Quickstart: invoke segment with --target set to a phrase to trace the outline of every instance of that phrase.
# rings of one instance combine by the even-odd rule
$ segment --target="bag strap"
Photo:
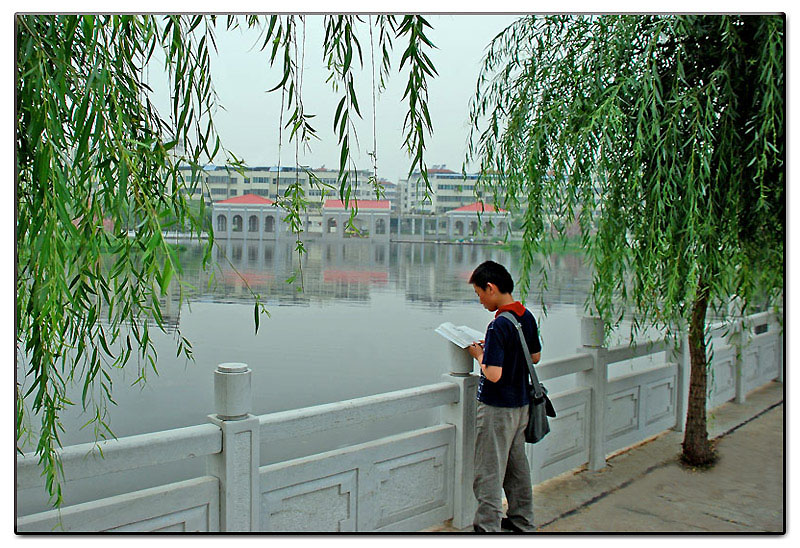
[[[534,394],[536,398],[540,398],[543,395],[544,389],[543,385],[539,382],[525,338],[523,333],[521,324],[517,320],[515,316],[508,311],[504,311],[499,316],[504,317],[510,321],[516,327],[522,347],[528,366],[529,375],[534,389]]]

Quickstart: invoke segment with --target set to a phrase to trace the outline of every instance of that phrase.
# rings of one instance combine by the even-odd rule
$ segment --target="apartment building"
[[[440,214],[473,203],[480,198],[480,193],[476,194],[475,185],[478,179],[478,174],[464,174],[448,169],[442,165],[428,169],[428,179],[431,189],[427,198],[426,195],[426,187],[420,173],[415,173],[409,178],[401,181],[399,185],[400,205],[400,213],[413,213]]]
[[[306,169],[293,167],[259,166],[248,167],[240,171],[222,166],[206,166],[193,176],[190,166],[181,166],[187,188],[185,192],[192,199],[204,198],[208,204],[248,194],[276,200],[285,194],[288,188],[298,182],[301,184],[311,209],[321,209],[325,199],[339,197],[338,171],[324,168]],[[377,199],[375,189],[369,181],[372,172],[365,170],[351,172],[349,177],[352,187],[350,199],[367,200]],[[393,204],[397,203],[397,185],[379,177],[378,182],[383,186],[381,199],[389,200]]]

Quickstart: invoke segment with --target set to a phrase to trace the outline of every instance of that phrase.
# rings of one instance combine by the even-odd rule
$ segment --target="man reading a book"
[[[505,530],[518,532],[535,531],[533,519],[533,500],[530,470],[526,456],[524,432],[528,421],[529,390],[530,386],[527,363],[517,330],[510,320],[499,315],[505,311],[510,311],[521,325],[533,362],[538,363],[541,356],[541,346],[536,322],[531,312],[512,297],[513,279],[504,266],[492,261],[486,261],[475,269],[469,281],[483,306],[495,314],[495,319],[488,326],[483,344],[474,343],[467,349],[480,365],[481,373],[477,394],[477,411],[474,490],[478,505],[473,524],[475,532],[491,532]],[[502,491],[505,491],[508,504],[507,517],[502,514]]]

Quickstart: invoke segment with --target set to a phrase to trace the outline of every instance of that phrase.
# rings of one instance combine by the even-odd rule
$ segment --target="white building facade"
[[[253,240],[275,240],[281,236],[289,233],[289,227],[283,220],[285,213],[275,205],[272,200],[253,194],[247,194],[212,203],[212,219],[215,237],[219,238]]]
[[[323,238],[342,238],[347,236],[366,237],[372,239],[390,241],[390,227],[391,205],[389,200],[364,200],[360,199],[351,201],[346,205],[340,200],[330,199],[325,202],[322,211]],[[348,232],[346,228],[346,224],[354,210],[356,217],[352,220],[356,230]]]
[[[492,205],[475,202],[465,206],[447,211],[444,215],[447,221],[449,239],[474,238],[504,239],[509,230],[511,220],[508,211],[496,208]]]
[[[414,173],[411,177],[400,182],[400,213],[441,214],[475,202],[476,198],[480,199],[480,191],[476,192],[475,186],[479,176],[475,174],[464,175],[441,166],[428,169],[428,181],[431,187],[426,197],[426,184],[420,173]]]
[[[214,203],[249,194],[258,196],[276,201],[286,194],[291,185],[300,184],[311,209],[320,210],[326,198],[339,198],[339,188],[338,171],[324,168],[310,169],[291,167],[257,166],[246,168],[240,171],[220,166],[207,166],[194,173],[190,167],[184,166],[180,168],[186,183],[185,194],[192,199],[205,199],[206,203]],[[348,178],[352,186],[350,199],[377,200],[375,187],[369,180],[373,173],[364,170],[350,172]],[[397,185],[379,177],[380,198],[397,203]]]

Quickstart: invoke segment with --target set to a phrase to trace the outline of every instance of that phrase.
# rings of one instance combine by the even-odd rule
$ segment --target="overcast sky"
[[[225,32],[224,17],[216,32],[219,54],[212,62],[213,81],[222,107],[215,115],[215,123],[225,146],[249,165],[276,165],[278,161],[278,134],[281,98],[280,91],[266,93],[280,81],[283,69],[279,61],[270,69],[266,50],[261,52],[258,31],[237,29]],[[456,171],[460,170],[466,151],[469,101],[474,92],[482,56],[491,39],[518,17],[507,15],[431,15],[426,17],[433,26],[426,34],[438,48],[428,52],[439,74],[429,84],[429,107],[434,129],[433,135],[428,139],[425,158],[428,166],[443,165]],[[313,140],[311,153],[300,153],[300,164],[338,169],[339,147],[332,125],[338,99],[326,79],[329,75],[322,59],[323,15],[307,15],[303,88],[305,111],[316,115],[311,122],[321,140]],[[387,88],[376,100],[378,175],[394,182],[406,177],[411,162],[403,148],[403,124],[408,104],[401,98],[406,85],[407,67],[398,73],[400,57],[405,48],[404,39],[394,39],[393,68]],[[366,24],[360,28],[359,40],[364,54],[364,69],[356,78],[359,105],[363,118],[358,124],[359,150],[354,153],[358,169],[371,169],[371,163],[367,154],[373,147],[372,100],[372,73],[369,32]],[[295,145],[286,139],[285,130],[280,165],[295,165]],[[376,63],[381,59],[375,32]]]

